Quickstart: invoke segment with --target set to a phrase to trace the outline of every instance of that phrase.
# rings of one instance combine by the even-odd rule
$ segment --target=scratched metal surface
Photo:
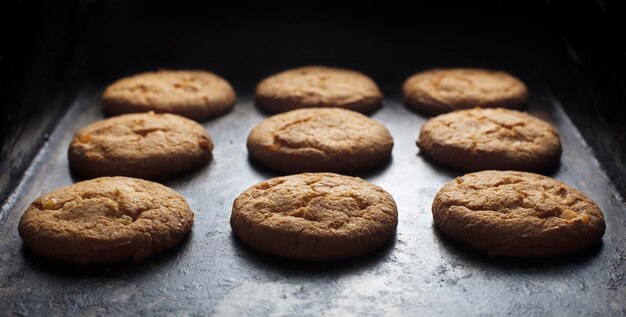
[[[392,161],[383,167],[360,176],[384,188],[394,196],[399,208],[398,232],[394,241],[380,250],[356,259],[330,262],[306,262],[290,261],[259,253],[242,244],[232,234],[229,223],[232,200],[250,185],[277,175],[248,162],[245,141],[249,130],[266,116],[254,108],[248,89],[239,89],[239,100],[233,112],[204,124],[215,141],[214,159],[208,166],[180,177],[162,182],[185,196],[196,213],[196,221],[189,237],[176,249],[141,263],[125,263],[80,267],[50,262],[35,256],[24,249],[16,229],[20,215],[32,200],[50,190],[76,182],[69,173],[66,152],[71,135],[77,128],[104,117],[98,104],[102,87],[86,86],[37,157],[20,185],[0,214],[0,315],[125,315],[130,314],[165,315],[302,315],[429,315],[438,316],[461,315],[545,315],[562,316],[585,315],[609,316],[626,315],[626,208],[583,140],[555,100],[546,92],[534,93],[528,111],[554,123],[561,133],[564,150],[560,167],[551,175],[580,189],[599,204],[606,216],[607,230],[601,245],[586,253],[566,258],[546,260],[519,260],[492,258],[447,239],[435,230],[430,211],[432,199],[439,187],[461,173],[438,166],[419,156],[415,141],[419,128],[426,118],[403,108],[399,94],[390,96],[372,117],[388,126],[395,140]]]

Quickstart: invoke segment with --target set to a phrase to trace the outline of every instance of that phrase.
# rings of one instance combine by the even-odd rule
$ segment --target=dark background
[[[413,5],[398,1],[369,2],[251,3],[172,1],[97,1],[6,1],[1,5],[0,84],[0,143],[0,202],[5,200],[76,95],[86,83],[107,83],[134,72],[159,68],[201,68],[214,71],[232,82],[236,90],[252,92],[255,83],[269,74],[294,66],[309,64],[324,64],[358,69],[373,77],[378,83],[400,83],[413,72],[433,67],[472,66],[507,70],[533,85],[546,85],[563,105],[622,195],[626,195],[626,105],[624,31],[626,14],[617,7],[618,1],[470,1],[458,3],[450,1]],[[398,94],[401,87],[383,85],[386,95]]]

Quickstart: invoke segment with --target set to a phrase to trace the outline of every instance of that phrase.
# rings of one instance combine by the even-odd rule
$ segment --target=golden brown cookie
[[[561,153],[561,146],[559,136],[556,130],[548,123],[524,113],[513,110],[503,109],[477,109],[461,110],[438,116],[429,120],[422,126],[417,143],[421,152],[436,161],[449,166],[470,171],[491,169],[504,170],[541,171],[555,167],[559,161]]]
[[[128,176],[149,179],[163,178],[172,176],[199,167],[210,160],[213,146],[211,138],[201,125],[194,121],[177,115],[167,114],[144,113],[123,115],[96,122],[79,130],[75,135],[69,147],[68,156],[72,170],[84,177],[90,178],[102,176]]]
[[[367,169],[383,163],[390,158],[393,145],[393,140],[387,129],[381,124],[357,112],[338,108],[309,108],[291,111],[273,116],[263,121],[252,130],[248,138],[247,146],[251,158],[273,169],[289,173],[310,172],[350,172]]]
[[[383,96],[375,82],[370,78],[359,72],[345,69],[320,66],[308,66],[284,71],[269,77],[260,82],[256,89],[256,102],[259,107],[271,113],[283,112],[300,108],[319,107],[340,107],[364,113],[371,112],[380,106]]]
[[[391,239],[395,234],[397,223],[397,207],[391,195],[379,187],[358,178],[328,173],[306,173],[276,178],[256,184],[245,191],[234,201],[231,219],[231,226],[236,235],[247,244],[261,251],[293,259],[319,260],[354,257],[376,249]]]
[[[435,69],[417,73],[406,80],[403,86],[406,105],[414,110],[433,115],[440,114],[460,109],[467,109],[476,107],[489,108],[497,107],[510,108],[519,108],[528,101],[528,90],[524,83],[506,72],[467,68],[454,68],[452,69]]]
[[[432,209],[435,224],[447,235],[476,248],[486,250],[490,255],[516,257],[538,257],[562,255],[585,249],[599,242],[605,231],[604,216],[596,204],[579,191],[557,180],[537,174],[508,171],[483,171],[458,177],[441,188],[434,198]]]
[[[178,243],[190,230],[194,220],[194,214],[183,197],[171,189],[157,183],[138,179],[123,177],[105,177],[77,183],[57,189],[38,198],[26,210],[19,223],[19,234],[28,248],[40,256],[71,263],[86,264],[119,261],[130,259],[140,261],[149,256],[169,249]]]
[[[210,72],[198,70],[162,70],[154,72],[147,72],[124,78],[117,81],[107,87],[102,97],[103,108],[108,115],[154,111],[158,113],[173,113],[193,119],[200,120],[215,117],[229,111],[234,105],[236,96],[234,90],[226,80]]]

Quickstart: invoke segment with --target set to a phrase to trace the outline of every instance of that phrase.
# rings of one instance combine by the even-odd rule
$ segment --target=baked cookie
[[[138,179],[123,177],[105,177],[77,183],[57,189],[38,198],[30,205],[21,218],[19,225],[19,233],[26,246],[35,253],[41,256],[65,262],[85,264],[119,261],[130,259],[140,261],[149,256],[169,249],[178,243],[191,229],[194,219],[194,214],[183,197],[171,189],[157,183]]]
[[[524,113],[513,110],[503,109],[477,109],[461,110],[438,116],[429,120],[422,126],[417,143],[421,152],[436,161],[449,166],[470,171],[491,169],[504,170],[540,171],[552,168],[558,164],[561,153],[561,146],[559,136],[556,130],[548,123]]]
[[[163,178],[175,175],[199,167],[210,160],[213,146],[211,138],[201,125],[196,122],[177,115],[167,114],[156,114],[151,113],[131,114],[118,116],[96,122],[79,130],[75,135],[70,145],[68,153],[69,160],[72,170],[84,177],[90,178],[102,176],[128,176],[149,179]]]
[[[381,124],[357,112],[338,108],[309,108],[291,111],[273,116],[263,121],[252,130],[248,138],[247,146],[251,158],[273,169],[289,173],[310,172],[349,172],[368,169],[384,162],[390,158],[393,145],[393,140],[387,129]]]
[[[294,259],[321,260],[352,257],[374,250],[390,240],[395,234],[397,223],[397,207],[391,195],[382,189],[361,179],[329,173],[307,173],[275,178],[256,184],[245,191],[234,201],[231,219],[231,226],[236,235],[244,242],[257,249],[272,254]]]
[[[210,72],[195,70],[162,70],[154,72],[147,72],[124,78],[117,81],[107,87],[102,97],[102,102],[105,112],[110,115],[153,111],[159,113],[173,113],[193,119],[200,120],[215,117],[229,111],[234,105],[236,96],[234,90],[226,80]]]
[[[483,171],[458,177],[441,188],[434,198],[432,209],[435,224],[447,235],[473,247],[485,250],[492,256],[524,257],[538,257],[562,255],[585,249],[599,242],[605,231],[604,216],[596,204],[579,191],[557,180],[537,174],[508,171]]]
[[[480,69],[462,68],[453,69],[435,69],[418,73],[407,79],[403,86],[406,105],[417,111],[433,115],[440,114],[460,109],[465,109],[477,107],[488,108],[496,107],[511,108],[519,108],[528,101],[528,92],[525,83],[505,72]]]
[[[345,69],[320,66],[308,66],[284,71],[269,77],[260,82],[256,89],[256,102],[259,107],[268,112],[273,113],[283,112],[300,108],[319,107],[340,107],[364,113],[371,112],[380,106],[383,96],[375,82],[370,78],[359,72]]]

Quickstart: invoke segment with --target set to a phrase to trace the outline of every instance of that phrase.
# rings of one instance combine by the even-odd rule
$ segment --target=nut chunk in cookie
[[[24,213],[19,223],[19,234],[28,248],[40,256],[69,263],[86,264],[128,260],[140,261],[151,255],[170,249],[180,241],[191,229],[194,219],[194,213],[184,198],[173,190],[160,184],[144,180],[124,177],[104,177],[78,183],[52,191],[35,200]]]
[[[432,211],[435,224],[444,233],[473,247],[485,250],[492,256],[525,257],[541,257],[562,255],[577,252],[597,244],[601,239],[605,230],[605,223],[603,214],[596,204],[579,191],[557,180],[537,174],[509,171],[484,171],[469,174],[459,177],[442,187],[436,195],[432,205]]]
[[[379,187],[358,178],[329,173],[306,173],[270,179],[255,185],[246,190],[234,201],[231,218],[231,226],[234,232],[241,240],[254,248],[267,253],[294,259],[319,260],[354,257],[376,249],[391,239],[395,234],[397,223],[397,207],[391,195]]]
[[[381,124],[357,112],[336,108],[309,108],[291,111],[273,116],[263,121],[252,130],[248,138],[247,145],[250,157],[266,166],[276,170],[290,173],[311,172],[350,172],[370,169],[389,160],[393,146],[393,140],[388,130]]]

